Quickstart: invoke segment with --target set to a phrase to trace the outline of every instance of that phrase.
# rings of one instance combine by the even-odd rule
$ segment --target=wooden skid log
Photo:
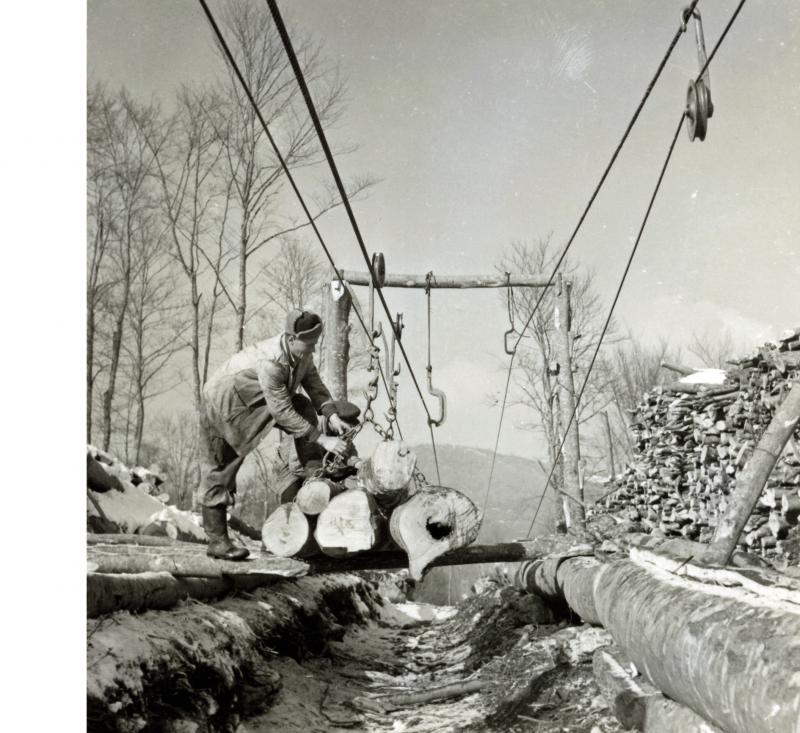
[[[480,528],[480,520],[477,508],[470,499],[456,490],[443,487],[430,487],[412,496],[410,500],[395,509],[390,518],[390,531],[393,539],[408,554],[410,578],[419,580],[427,566],[436,558],[451,550],[468,545],[476,538]]]
[[[324,479],[314,479],[308,481],[300,488],[294,501],[303,513],[310,516],[314,516],[320,514],[328,505],[332,498],[344,491],[344,487],[332,481]]]
[[[299,553],[308,543],[310,532],[308,520],[300,508],[294,502],[288,502],[279,506],[266,520],[262,529],[261,538],[267,552],[279,557],[290,557]]]
[[[721,733],[721,731],[688,708],[665,697],[645,680],[635,680],[629,670],[629,662],[616,646],[597,649],[593,656],[593,668],[595,679],[611,710],[625,728],[650,733]]]
[[[378,509],[374,498],[366,492],[358,489],[350,489],[333,498],[328,505],[318,516],[314,537],[320,550],[331,557],[345,557],[379,546],[386,534],[385,522]]]
[[[603,565],[594,581],[594,602],[601,621],[623,651],[658,689],[729,733],[773,733],[777,731],[797,731],[800,714],[800,606],[772,597],[768,590],[758,595],[739,588],[727,588],[685,579],[655,566],[622,561]]]
[[[515,562],[538,559],[555,551],[568,552],[572,551],[578,554],[592,554],[593,546],[586,544],[576,545],[576,540],[563,535],[539,538],[530,541],[506,543],[494,545],[474,545],[449,551],[433,560],[428,567],[478,564],[498,562]],[[390,550],[359,554],[349,558],[336,559],[323,557],[309,558],[310,574],[315,574],[361,570],[395,569],[407,567],[409,559],[403,550]]]
[[[123,609],[135,612],[150,609],[163,609],[173,607],[179,601],[179,593],[176,579],[167,572],[144,572],[135,575],[129,574],[124,575],[114,574],[91,573],[87,574],[87,616],[91,618]]]
[[[150,536],[135,534],[113,534],[87,533],[87,545],[133,545],[167,547],[174,547],[186,544],[169,537]]]
[[[265,581],[280,577],[298,577],[306,574],[308,566],[304,563],[295,559],[263,556],[258,558],[252,557],[240,562],[212,559],[198,552],[184,552],[169,555],[160,548],[141,548],[155,552],[132,553],[112,552],[111,550],[130,549],[121,547],[100,549],[96,547],[89,550],[88,563],[91,572],[115,573],[167,572],[177,577],[223,578],[228,575],[246,575],[263,576]]]

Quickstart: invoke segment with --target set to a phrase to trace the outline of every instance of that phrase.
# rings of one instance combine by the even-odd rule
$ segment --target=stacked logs
[[[711,540],[719,517],[726,511],[731,490],[778,406],[794,382],[800,379],[800,329],[796,329],[776,344],[767,344],[749,357],[733,363],[722,384],[699,384],[690,377],[645,393],[630,422],[638,456],[617,479],[618,490],[603,501],[607,510],[626,522],[630,529],[707,542]],[[757,550],[768,558],[795,559],[800,549],[800,529],[789,532],[800,520],[800,434],[798,430],[777,463],[758,504],[740,539],[741,549]]]
[[[379,444],[370,458],[359,464],[356,481],[350,486],[320,477],[309,478],[299,490],[294,500],[283,504],[267,517],[262,530],[263,549],[276,556],[309,558],[320,554],[335,558],[347,558],[359,553],[397,549],[405,550],[409,560],[409,571],[412,579],[419,579],[427,566],[436,558],[450,550],[466,546],[476,539],[480,525],[478,510],[466,496],[454,489],[427,485],[418,487],[415,478],[416,456],[403,442],[387,440]]]

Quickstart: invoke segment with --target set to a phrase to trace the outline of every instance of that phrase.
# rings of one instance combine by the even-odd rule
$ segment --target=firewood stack
[[[800,379],[800,329],[793,330],[776,344],[767,344],[751,356],[733,363],[722,384],[704,384],[696,381],[700,374],[645,393],[630,422],[638,456],[616,480],[620,489],[604,500],[606,510],[625,522],[630,529],[710,542],[719,517],[727,509],[727,498],[760,437],[792,383]],[[774,470],[740,540],[743,550],[758,551],[769,559],[796,562],[800,550],[800,429],[789,443]]]
[[[468,498],[454,489],[426,485],[418,486],[415,478],[416,456],[402,441],[384,441],[377,446],[372,456],[359,465],[357,478],[347,486],[319,477],[308,478],[293,501],[281,505],[266,519],[262,532],[263,549],[274,555],[285,557],[309,557],[320,554],[335,558],[346,558],[361,552],[403,549],[408,554],[410,576],[418,580],[431,561],[448,551],[469,545],[476,538],[480,525],[478,510]]]

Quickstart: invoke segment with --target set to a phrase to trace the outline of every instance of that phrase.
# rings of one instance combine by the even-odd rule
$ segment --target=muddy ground
[[[611,642],[605,630],[578,625],[571,619],[556,619],[543,602],[510,586],[486,583],[481,592],[450,608],[387,601],[373,581],[354,575],[288,581],[212,604],[188,603],[170,611],[152,611],[137,615],[121,613],[88,622],[89,731],[259,732],[370,731],[415,732],[444,731],[505,731],[610,733],[621,730],[594,683],[591,668],[592,651]],[[456,695],[436,700],[442,688]]]

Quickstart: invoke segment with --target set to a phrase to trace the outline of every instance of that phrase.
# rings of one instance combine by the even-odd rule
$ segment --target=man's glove
[[[337,413],[333,413],[328,420],[328,426],[335,431],[340,435],[344,434],[346,432],[352,427],[342,420]]]

